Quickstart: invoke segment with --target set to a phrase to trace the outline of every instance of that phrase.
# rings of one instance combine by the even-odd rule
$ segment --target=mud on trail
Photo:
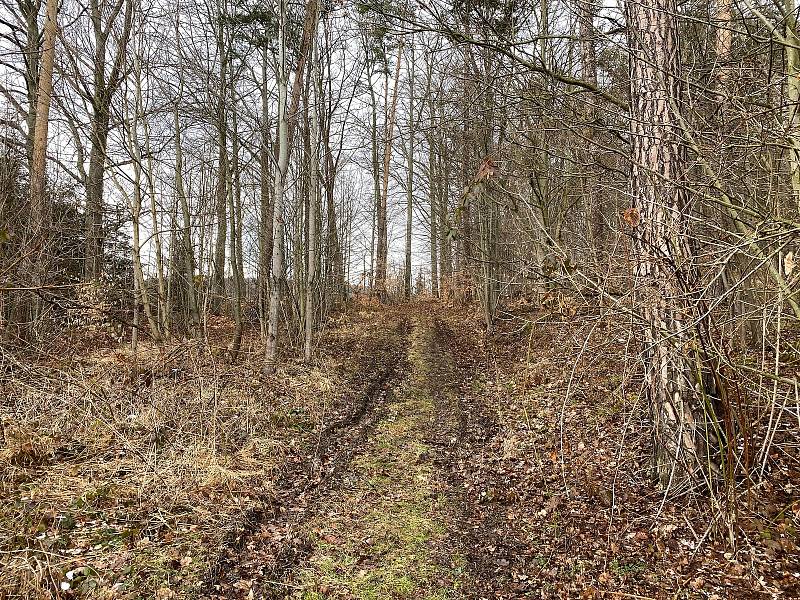
[[[300,534],[297,526],[312,514],[320,497],[327,488],[334,487],[354,455],[367,436],[392,392],[392,384],[405,373],[409,323],[403,315],[390,313],[381,319],[372,318],[370,336],[341,338],[339,351],[349,359],[341,369],[350,374],[350,380],[343,388],[354,391],[347,407],[336,414],[320,416],[325,423],[314,437],[286,459],[262,504],[249,512],[236,530],[229,533],[227,542],[218,559],[206,575],[200,598],[225,598],[248,597],[258,588],[260,597],[284,597],[283,593],[269,592],[272,587],[285,591],[288,587],[280,582],[293,567],[304,560],[309,551],[309,540]]]
[[[273,598],[472,598],[474,574],[469,554],[474,541],[463,535],[466,512],[459,464],[470,451],[467,444],[483,438],[489,422],[463,404],[462,382],[448,343],[453,333],[427,311],[417,306],[407,318],[397,312],[386,324],[383,343],[359,356],[365,367],[365,391],[354,407],[352,414],[325,429],[317,447],[307,460],[284,472],[275,499],[229,547],[207,592],[210,597]]]

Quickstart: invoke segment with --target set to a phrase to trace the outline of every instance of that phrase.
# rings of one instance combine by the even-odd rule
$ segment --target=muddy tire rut
[[[197,597],[214,599],[231,598],[285,598],[291,587],[281,582],[286,574],[308,554],[308,541],[292,535],[294,527],[314,511],[317,501],[326,491],[338,485],[342,472],[368,436],[371,428],[381,419],[387,403],[391,401],[394,383],[402,379],[408,368],[407,351],[410,323],[402,317],[394,321],[386,338],[377,339],[359,358],[357,367],[353,370],[354,388],[361,388],[350,411],[323,428],[312,444],[289,456],[275,481],[272,494],[264,498],[259,506],[248,511],[242,518],[238,527],[230,533],[216,563],[209,570]],[[279,543],[267,543],[268,538]]]
[[[350,413],[325,427],[305,460],[287,463],[275,486],[275,494],[228,545],[202,597],[227,598],[310,598],[423,597],[472,598],[480,578],[490,571],[476,545],[484,532],[465,493],[464,466],[497,430],[492,417],[480,400],[468,393],[472,365],[461,363],[458,334],[434,316],[421,311],[413,317],[413,324],[400,316],[385,334],[395,339],[394,345],[379,343],[361,355],[359,371],[363,389]]]

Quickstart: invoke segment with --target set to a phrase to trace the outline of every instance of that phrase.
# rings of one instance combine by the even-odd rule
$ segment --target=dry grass
[[[321,359],[314,368],[286,361],[278,376],[260,380],[258,352],[251,352],[235,365],[222,362],[192,343],[172,343],[163,348],[142,345],[135,357],[127,349],[101,344],[81,344],[86,350],[36,364],[24,363],[4,353],[0,416],[0,570],[0,598],[75,598],[188,597],[197,589],[230,532],[235,530],[246,512],[270,497],[272,481],[288,456],[297,456],[348,390],[348,372],[329,351],[341,336],[368,335],[345,316],[326,332]],[[257,338],[250,337],[243,347],[258,348]]]

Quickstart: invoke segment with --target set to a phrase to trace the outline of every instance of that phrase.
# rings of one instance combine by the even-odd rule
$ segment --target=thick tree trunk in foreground
[[[708,421],[695,388],[691,359],[686,355],[692,342],[693,316],[687,290],[692,283],[693,264],[687,233],[687,192],[684,186],[687,166],[686,151],[682,141],[679,109],[682,97],[676,0],[645,0],[626,3],[629,43],[631,49],[630,70],[631,117],[630,124],[632,167],[630,182],[633,205],[625,214],[627,223],[633,230],[639,300],[647,324],[644,331],[643,348],[645,358],[647,394],[654,422],[655,466],[658,478],[664,486],[688,485],[701,475],[707,456],[704,432],[714,426]]]

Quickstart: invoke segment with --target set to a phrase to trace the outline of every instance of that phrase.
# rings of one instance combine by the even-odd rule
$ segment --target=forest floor
[[[635,361],[626,336],[612,324],[544,312],[523,303],[504,316],[496,333],[487,337],[476,314],[464,308],[421,302],[387,308],[363,302],[335,318],[322,333],[314,365],[287,360],[274,378],[260,378],[255,333],[239,365],[224,364],[184,343],[132,356],[116,347],[84,347],[61,364],[13,365],[3,383],[17,401],[1,405],[4,430],[0,487],[0,598],[357,598],[639,598],[800,598],[800,561],[797,550],[797,466],[780,467],[763,483],[762,499],[740,509],[736,548],[730,548],[709,524],[707,500],[666,497],[649,481],[647,415],[640,405]],[[49,394],[23,388],[30,379],[51,378]],[[222,345],[228,325],[221,320],[216,331]]]

